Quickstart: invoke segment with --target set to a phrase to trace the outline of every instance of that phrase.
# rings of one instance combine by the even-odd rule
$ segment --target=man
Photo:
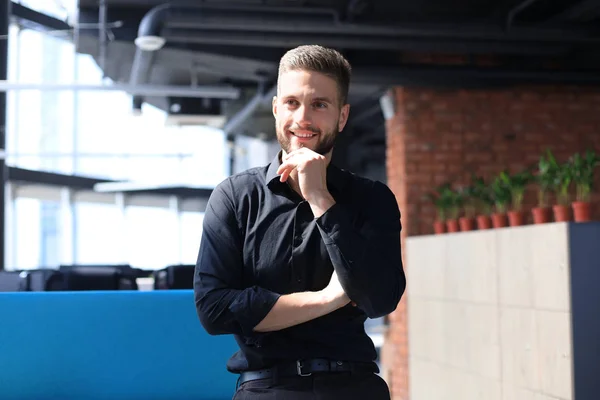
[[[215,188],[207,206],[194,282],[196,307],[200,321],[209,334],[233,334],[241,349],[228,360],[227,370],[240,374],[235,399],[390,399],[387,384],[377,374],[376,349],[364,329],[365,319],[385,316],[395,309],[406,287],[400,251],[400,213],[393,193],[383,184],[355,176],[330,164],[335,138],[343,129],[350,115],[347,101],[351,66],[337,51],[317,46],[301,46],[286,53],[280,61],[277,93],[272,104],[277,136],[282,149],[270,164],[231,176]]]

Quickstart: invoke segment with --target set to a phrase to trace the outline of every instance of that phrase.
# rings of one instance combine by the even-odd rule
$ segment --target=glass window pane
[[[228,151],[222,130],[198,126],[167,126],[165,112],[147,103],[143,104],[141,116],[132,113],[132,97],[128,93],[102,90],[68,90],[64,91],[20,90],[9,91],[7,144],[8,164],[24,168],[120,180],[130,180],[158,183],[172,182],[213,187],[228,176]],[[101,85],[111,83],[103,81],[103,73],[90,55],[76,54],[73,44],[44,33],[28,30],[19,30],[13,26],[10,32],[10,79],[17,82],[62,84],[79,83]]]
[[[60,203],[29,198],[16,198],[15,203],[15,224],[16,228],[15,253],[16,269],[30,269],[42,267],[57,267],[60,263]]]
[[[9,154],[8,164],[24,168],[66,173],[72,173],[72,161],[69,153],[72,153],[74,95],[71,91],[9,90],[7,109],[7,150]],[[74,48],[72,43],[43,33],[30,30],[19,30],[13,27],[10,31],[11,50],[9,55],[10,77],[11,81],[29,83],[65,83],[72,82],[74,73]]]
[[[126,257],[123,227],[124,226],[122,214],[117,206],[109,204],[78,203],[75,205],[76,219],[76,236],[75,240],[76,250],[76,262],[80,264],[121,264],[127,262]]]
[[[204,215],[204,213],[183,212],[181,215],[181,230],[182,234],[181,241],[181,256],[183,264],[195,264],[197,259],[202,232],[202,226]]]
[[[159,269],[171,264],[179,263],[179,239],[176,214],[169,209],[165,209],[149,207],[129,206],[126,210],[126,243],[127,259],[132,266],[145,269]]]

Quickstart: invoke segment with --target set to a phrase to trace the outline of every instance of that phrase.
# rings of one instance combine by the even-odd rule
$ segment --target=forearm
[[[310,194],[307,198],[309,204],[313,213],[314,218],[319,218],[330,208],[336,203],[334,199],[329,192],[319,192],[314,194]]]
[[[316,221],[341,284],[348,296],[371,318],[382,316],[394,311],[405,289],[405,277],[402,265],[400,242],[400,216],[394,199],[387,192],[386,196],[375,196],[376,199],[383,199],[366,205],[364,208],[373,214],[363,219],[359,217],[357,222],[355,211],[339,205],[333,205]]]
[[[333,297],[322,291],[317,292],[303,292],[290,294],[281,296],[266,316],[254,329],[256,332],[264,332],[281,330],[293,326],[301,324],[328,314],[346,305],[350,301],[346,296],[340,297]]]

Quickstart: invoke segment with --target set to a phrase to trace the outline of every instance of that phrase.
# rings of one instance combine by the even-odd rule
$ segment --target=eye
[[[289,99],[285,101],[285,104],[292,106],[297,106],[298,104],[299,103],[295,100],[293,99]]]
[[[326,108],[327,106],[328,105],[324,102],[316,102],[312,105],[316,108]]]

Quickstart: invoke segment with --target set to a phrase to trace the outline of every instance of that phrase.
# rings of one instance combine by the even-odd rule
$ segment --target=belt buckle
[[[310,376],[313,374],[311,373],[303,373],[302,371],[303,365],[301,360],[297,360],[296,362],[297,370],[297,374],[300,376],[305,377]]]

